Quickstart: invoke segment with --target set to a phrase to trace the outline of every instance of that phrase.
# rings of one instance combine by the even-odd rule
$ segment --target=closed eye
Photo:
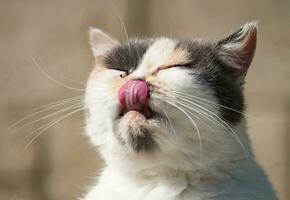
[[[126,69],[119,67],[107,67],[107,69],[115,70],[119,71],[124,72],[127,74],[130,72]]]
[[[120,72],[120,75],[118,75],[122,78],[123,78],[129,75],[129,72],[127,70],[115,67],[107,67],[107,69],[116,71]]]
[[[157,67],[157,69],[151,74],[154,75],[155,75],[159,72],[163,70],[164,70],[175,67],[190,67],[191,65],[191,63],[183,63],[185,64],[180,64],[166,65],[161,66]]]

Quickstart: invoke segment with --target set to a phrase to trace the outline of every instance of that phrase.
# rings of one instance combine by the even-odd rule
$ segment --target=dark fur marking
[[[233,42],[231,41],[236,41],[242,34],[243,28],[240,28],[234,32],[230,35],[217,43],[219,44],[217,45],[221,46],[228,43]]]
[[[188,62],[185,64],[188,64],[184,67],[188,67],[201,68],[209,64],[209,63],[211,59],[214,55],[215,50],[212,44],[208,42],[205,41],[204,43],[198,42],[200,41],[185,40],[181,40],[176,44],[175,49],[175,50],[179,50],[180,49],[188,52],[188,58],[187,56]]]
[[[190,65],[186,65],[185,67],[190,67],[195,69],[199,69],[198,74],[194,73],[195,77],[197,74],[200,83],[206,85],[212,89],[217,99],[219,104],[241,112],[244,110],[244,100],[243,96],[242,91],[238,82],[231,77],[234,72],[234,68],[228,64],[222,61],[219,57],[219,48],[215,43],[186,40],[182,40],[178,42],[175,48],[185,50],[189,52],[189,56],[188,58]],[[230,123],[234,124],[240,121],[241,117],[241,114],[221,106],[220,107],[221,112],[220,114],[223,119]]]
[[[213,89],[214,92],[219,104],[223,105],[224,107],[220,106],[221,114],[221,118],[232,124],[238,123],[242,117],[240,113],[244,110],[244,98],[240,87],[238,83],[232,79],[229,73],[229,67],[224,63],[220,61],[216,60],[214,62],[214,67],[219,69],[209,71],[205,70],[200,76],[200,81],[206,84]],[[228,107],[237,111],[235,111],[225,108]]]
[[[128,138],[126,139],[122,138],[119,134],[123,134],[119,132],[119,123],[115,123],[113,129],[116,136],[118,140],[122,145],[124,145],[128,144],[130,148],[131,147],[133,151],[137,153],[141,152],[148,153],[153,152],[157,149],[157,145],[152,136],[152,134],[147,128],[143,127],[144,126],[134,128],[130,126],[128,128],[128,134],[127,132]]]
[[[129,133],[129,141],[130,145],[136,153],[137,152],[153,152],[156,148],[156,144],[152,137],[152,136],[149,130],[141,126],[139,129],[138,133],[134,132],[135,130],[132,129],[132,132]]]
[[[151,43],[151,41],[147,40],[141,41],[143,40],[139,41],[130,41],[129,44],[122,44],[119,46],[115,48],[104,57],[104,63],[106,67],[110,69],[114,69],[124,71],[128,73],[132,72],[137,67],[141,60],[144,54]]]

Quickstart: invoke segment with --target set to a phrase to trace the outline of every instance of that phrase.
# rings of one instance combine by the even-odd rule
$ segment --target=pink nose
[[[136,110],[141,112],[143,110],[148,107],[148,103],[149,91],[148,87],[145,81],[139,80],[129,80],[121,87],[118,94],[119,102],[120,104],[128,110]]]

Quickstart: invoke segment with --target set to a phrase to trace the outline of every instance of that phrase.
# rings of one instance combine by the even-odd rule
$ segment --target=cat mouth
[[[144,108],[129,108],[131,109],[126,108],[122,108],[120,113],[119,116],[120,118],[124,117],[129,113],[135,112],[134,113],[136,114],[134,115],[139,115],[147,119],[150,119],[154,117],[155,116],[155,112],[153,112],[153,111],[150,107],[146,107]]]

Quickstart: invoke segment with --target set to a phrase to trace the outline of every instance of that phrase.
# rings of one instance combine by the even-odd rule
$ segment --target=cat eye
[[[107,69],[113,70],[117,71],[122,72],[119,76],[122,78],[123,78],[129,75],[130,72],[124,69],[119,68],[115,67],[107,67]]]
[[[130,74],[127,72],[125,72],[119,75],[121,78],[124,78]]]
[[[180,64],[166,65],[161,66],[157,67],[157,69],[151,74],[154,75],[155,75],[159,72],[163,70],[175,67],[187,67],[191,66],[190,63],[183,63],[185,64]]]

